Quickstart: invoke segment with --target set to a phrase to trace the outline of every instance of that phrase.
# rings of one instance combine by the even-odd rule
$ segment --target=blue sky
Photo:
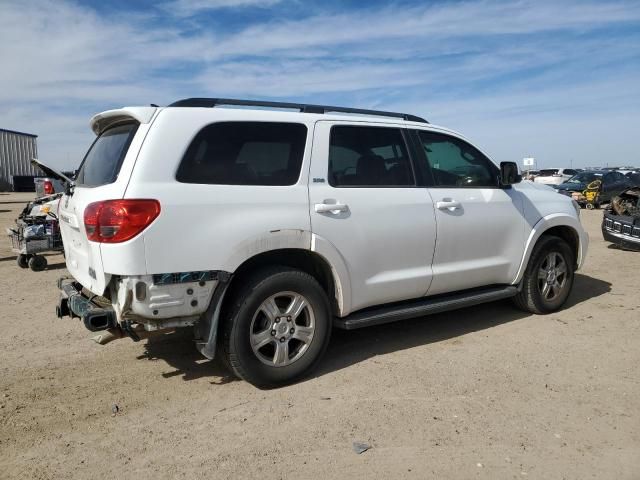
[[[221,96],[299,101],[405,111],[462,132],[497,161],[535,156],[541,166],[640,165],[640,1],[595,2],[587,0],[451,1],[421,2],[258,0],[73,1],[67,0],[4,1],[0,1],[0,127],[38,133],[40,159],[61,167],[76,166],[93,137],[87,123],[93,113],[125,105],[164,104],[190,96]]]

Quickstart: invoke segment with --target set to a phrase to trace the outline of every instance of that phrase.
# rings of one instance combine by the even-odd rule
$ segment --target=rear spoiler
[[[48,176],[60,180],[64,183],[68,185],[72,185],[74,184],[73,180],[72,180],[63,174],[36,159],[37,158],[32,158],[31,163],[34,166],[42,170]]]
[[[148,107],[124,107],[120,109],[110,110],[96,114],[91,119],[89,123],[91,128],[96,135],[102,134],[106,129],[115,124],[132,120],[142,124],[145,124],[150,122],[158,108],[150,106]]]

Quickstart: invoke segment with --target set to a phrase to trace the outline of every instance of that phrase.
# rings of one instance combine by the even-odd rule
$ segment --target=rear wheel
[[[569,296],[574,281],[574,266],[575,262],[573,252],[569,245],[561,238],[549,235],[540,238],[533,251],[523,278],[521,291],[514,298],[515,305],[523,310],[538,314],[550,313],[561,308]]]
[[[21,268],[25,269],[28,268],[29,264],[29,256],[25,254],[19,254],[17,258],[17,265]]]
[[[223,325],[223,347],[226,362],[237,376],[261,388],[271,388],[291,383],[308,374],[318,363],[328,344],[331,330],[331,315],[328,300],[322,288],[314,278],[307,273],[285,267],[275,267],[258,272],[248,279],[234,295]]]

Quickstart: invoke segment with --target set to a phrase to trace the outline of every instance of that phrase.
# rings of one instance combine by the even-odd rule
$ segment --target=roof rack
[[[263,101],[221,98],[189,98],[174,102],[168,107],[207,107],[211,108],[221,105],[262,107],[292,109],[296,109],[303,113],[309,113],[324,114],[328,112],[333,112],[380,116],[396,118],[400,118],[404,120],[423,123],[429,123],[424,119],[414,115],[402,113],[376,110],[362,109],[310,104],[304,104],[283,102]]]

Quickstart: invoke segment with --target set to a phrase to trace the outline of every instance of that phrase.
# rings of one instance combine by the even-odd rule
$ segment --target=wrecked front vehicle
[[[640,187],[633,187],[614,197],[609,208],[604,213],[602,225],[602,230],[604,239],[628,250],[640,251]]]

